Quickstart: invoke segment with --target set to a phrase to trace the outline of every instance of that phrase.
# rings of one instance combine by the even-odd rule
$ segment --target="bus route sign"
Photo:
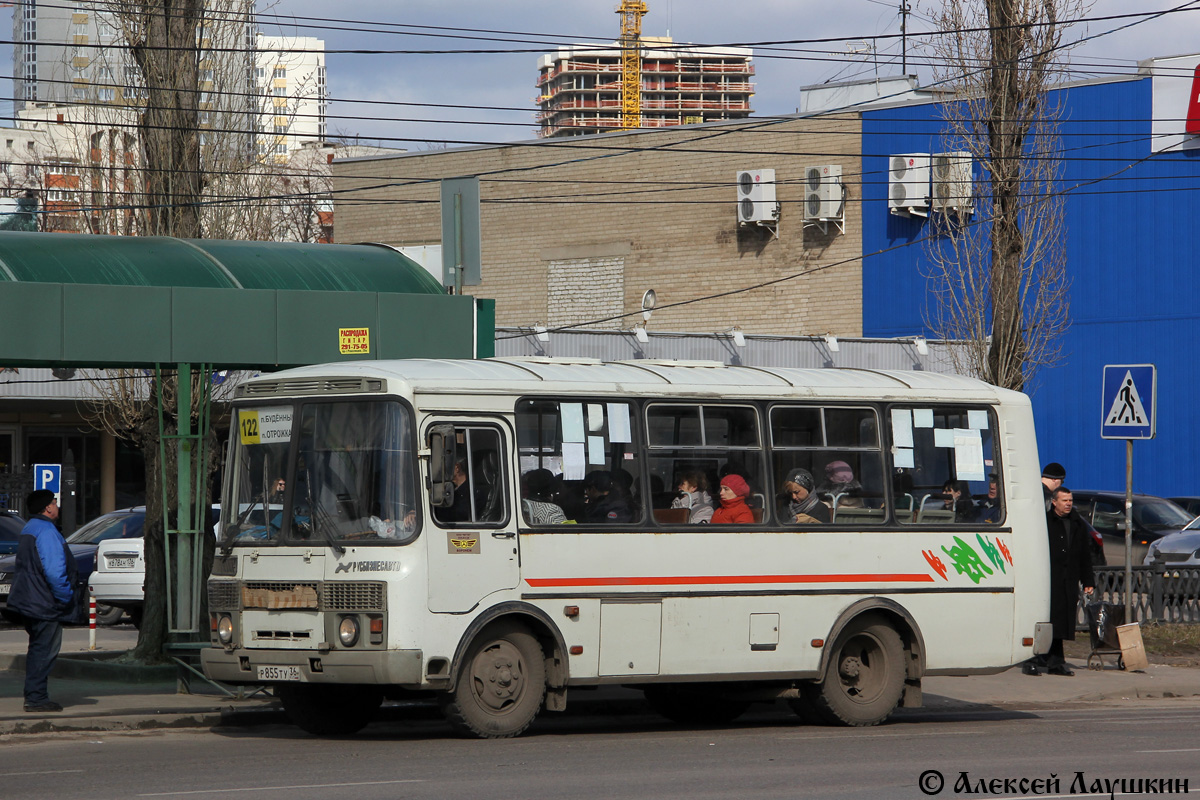
[[[1154,438],[1156,434],[1155,422],[1157,378],[1155,365],[1151,364],[1135,365],[1106,365],[1103,369],[1102,410],[1102,422],[1101,437],[1107,439],[1145,440]]]

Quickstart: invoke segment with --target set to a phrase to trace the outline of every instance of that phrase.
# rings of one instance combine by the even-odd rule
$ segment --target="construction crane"
[[[621,130],[640,128],[641,124],[641,83],[642,61],[640,45],[641,19],[649,11],[645,0],[623,0],[616,10],[621,17],[621,32],[620,43],[622,54],[622,69],[621,73],[622,101]]]

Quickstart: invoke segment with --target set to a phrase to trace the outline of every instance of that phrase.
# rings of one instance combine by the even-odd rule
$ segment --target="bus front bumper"
[[[337,651],[240,649],[229,651],[214,646],[200,651],[204,674],[211,679],[230,684],[250,684],[296,682],[401,686],[418,689],[422,681],[423,655],[421,650],[377,651]]]

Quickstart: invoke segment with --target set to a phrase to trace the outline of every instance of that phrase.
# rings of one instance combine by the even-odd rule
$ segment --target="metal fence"
[[[1137,566],[1132,568],[1132,621],[1145,622],[1200,623],[1200,567],[1186,567],[1174,568],[1159,564],[1152,566]],[[1125,568],[1115,567],[1099,567],[1094,570],[1096,583],[1094,594],[1089,597],[1081,595],[1077,615],[1077,622],[1079,630],[1087,630],[1088,624],[1084,607],[1087,603],[1100,601],[1125,607]]]

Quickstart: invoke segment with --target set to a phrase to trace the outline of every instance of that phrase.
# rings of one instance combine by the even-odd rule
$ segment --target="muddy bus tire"
[[[487,627],[472,643],[462,664],[455,689],[439,698],[443,713],[453,728],[460,734],[480,738],[510,738],[518,735],[528,728],[540,712],[546,691],[545,657],[540,645],[525,627],[514,623],[503,622]]]
[[[905,669],[903,645],[899,635],[890,625],[878,617],[868,615],[854,620],[839,634],[828,662],[822,682],[813,693],[814,706],[824,720],[830,724],[849,726],[874,726],[886,720],[899,703],[904,689]]]
[[[319,736],[347,735],[355,733],[371,722],[382,702],[382,693],[370,687],[350,686],[332,686],[297,684],[278,684],[274,690],[292,723],[308,733]]]

